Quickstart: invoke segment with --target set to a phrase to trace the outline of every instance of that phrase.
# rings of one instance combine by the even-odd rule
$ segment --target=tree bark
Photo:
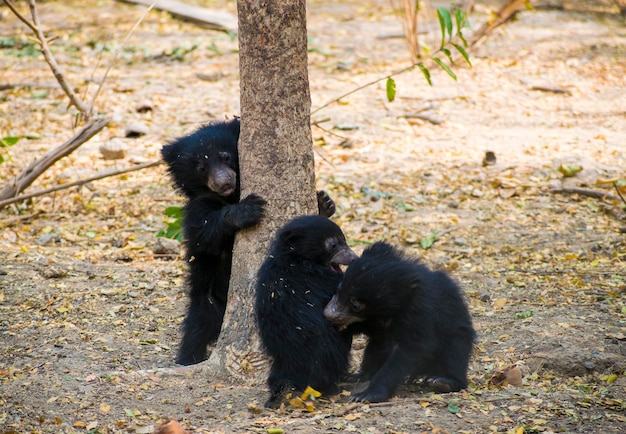
[[[241,97],[241,129],[239,146],[242,198],[253,192],[267,200],[266,217],[259,226],[239,233],[235,243],[228,304],[221,334],[207,365],[210,374],[219,378],[232,377],[251,383],[265,381],[267,361],[261,350],[254,314],[256,273],[264,258],[275,230],[295,216],[316,213],[314,162],[310,124],[310,99],[307,64],[306,0],[284,0],[279,2],[252,0],[238,0]]]

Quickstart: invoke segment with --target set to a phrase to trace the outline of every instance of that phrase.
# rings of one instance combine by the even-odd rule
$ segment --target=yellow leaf
[[[309,386],[307,386],[307,387],[304,391],[301,396],[301,399],[304,400],[308,398],[317,398],[321,396],[321,392],[318,391]]]
[[[101,413],[106,413],[110,412],[111,408],[111,406],[105,403],[100,403],[99,409]]]
[[[501,298],[499,298],[495,300],[494,299],[493,306],[497,308],[501,308],[505,306],[508,302],[507,299]]]
[[[612,375],[609,375],[606,381],[609,386],[611,384],[618,379],[618,375],[614,374],[610,374]]]
[[[305,403],[305,407],[308,412],[314,412],[315,410],[315,408],[312,402],[308,401]]]
[[[304,404],[303,400],[299,397],[296,397],[288,401],[290,405],[291,406],[295,408],[303,408]]]
[[[353,421],[357,419],[361,418],[362,414],[362,413],[358,412],[360,413],[352,413],[345,416],[345,419],[349,421]]]
[[[74,422],[73,426],[76,427],[82,428],[86,427],[86,423],[83,421],[79,421],[81,420]]]

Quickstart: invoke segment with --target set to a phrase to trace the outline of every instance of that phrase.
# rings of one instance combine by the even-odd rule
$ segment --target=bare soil
[[[192,432],[346,432],[375,433],[454,432],[624,432],[626,421],[626,253],[622,201],[554,193],[554,188],[579,187],[616,195],[611,182],[626,178],[626,27],[613,1],[571,1],[542,3],[553,7],[525,11],[471,53],[473,68],[456,66],[457,82],[431,64],[434,86],[429,87],[418,70],[397,76],[397,101],[387,102],[383,84],[367,87],[313,115],[318,187],[327,190],[339,205],[336,219],[357,251],[380,238],[397,243],[435,267],[446,268],[462,283],[480,340],[470,366],[470,387],[462,392],[436,396],[417,385],[405,386],[391,402],[377,405],[350,404],[346,393],[317,401],[313,412],[290,407],[278,412],[261,408],[268,392],[263,384],[216,381],[203,374],[202,366],[184,368],[173,365],[185,306],[183,257],[153,254],[156,233],[165,226],[164,208],[181,203],[161,166],[103,180],[5,208],[0,215],[0,433],[46,432],[149,433],[164,419],[173,418]],[[162,144],[195,128],[203,121],[239,113],[236,41],[227,35],[208,31],[155,11],[140,26],[107,80],[95,107],[114,116],[112,124],[93,140],[49,170],[30,190],[48,187],[106,170],[158,159]],[[309,2],[310,76],[313,109],[363,84],[409,65],[401,31],[387,1],[319,1]],[[73,117],[65,99],[41,57],[27,56],[27,31],[0,5],[0,38],[20,38],[22,45],[0,48],[0,83],[38,83],[0,90],[0,137],[36,133],[41,137],[0,150],[6,161],[0,165],[0,179],[8,183],[29,161],[71,136]],[[93,93],[111,54],[141,14],[141,9],[108,0],[96,2],[50,1],[40,4],[42,22],[56,39],[55,52],[74,86]],[[127,159],[103,161],[98,146],[114,137],[130,147]],[[126,125],[141,121],[150,131],[139,138],[123,138]],[[474,29],[485,20],[491,3],[479,3],[471,18]],[[506,368],[523,376],[517,386],[498,381]],[[582,167],[577,175],[565,178],[558,167]],[[496,153],[495,165],[482,165],[486,150]],[[233,2],[210,5],[235,13]],[[153,110],[141,113],[135,108],[148,104]],[[429,249],[423,245],[434,234],[435,241]],[[436,124],[413,115],[428,115]]]

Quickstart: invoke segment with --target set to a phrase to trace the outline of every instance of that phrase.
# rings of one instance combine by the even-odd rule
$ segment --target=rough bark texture
[[[272,237],[276,229],[295,216],[317,212],[314,179],[314,163],[310,125],[310,98],[307,67],[306,12],[305,0],[288,0],[277,2],[250,0],[239,0],[238,5],[241,94],[241,133],[239,143],[242,197],[254,192],[267,199],[267,216],[257,228],[239,233],[235,243],[228,304],[221,335],[208,363],[210,374],[222,377],[226,374],[253,383],[265,381],[267,361],[261,351],[253,310],[256,273],[267,252]]]

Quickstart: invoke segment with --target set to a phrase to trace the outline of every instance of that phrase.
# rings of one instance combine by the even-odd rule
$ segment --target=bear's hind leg
[[[192,365],[203,361],[207,359],[207,346],[217,340],[221,329],[225,308],[222,302],[215,301],[211,303],[205,295],[204,296],[192,297],[183,323],[183,336],[176,360],[176,363],[183,365]]]

